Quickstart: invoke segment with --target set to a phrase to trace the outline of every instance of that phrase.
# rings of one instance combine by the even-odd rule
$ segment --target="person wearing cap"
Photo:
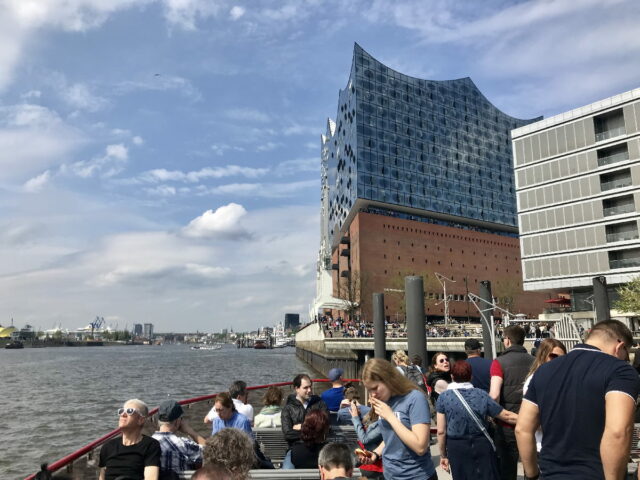
[[[489,393],[490,387],[490,371],[492,360],[481,357],[482,344],[476,339],[471,338],[466,340],[464,344],[465,352],[467,356],[467,361],[471,367],[472,371],[471,383],[474,388],[478,388]]]
[[[136,399],[130,399],[117,412],[119,419],[119,429],[122,435],[107,441],[101,448],[99,456],[99,465],[100,469],[99,480],[115,480],[119,478],[134,478],[148,480],[158,480],[160,463],[161,449],[158,441],[151,437],[141,434],[148,415],[148,406],[143,401]]]
[[[332,368],[328,373],[327,378],[332,383],[332,387],[321,394],[321,397],[330,412],[335,413],[340,409],[340,404],[344,397],[344,385],[342,380],[343,370],[339,368]]]
[[[198,468],[202,463],[202,450],[206,440],[193,429],[183,417],[184,409],[174,400],[166,400],[161,403],[158,412],[158,419],[159,430],[152,435],[160,443],[161,451],[161,471],[164,476],[169,472],[174,472],[179,475],[186,470]],[[182,433],[191,438],[179,436],[175,433]]]

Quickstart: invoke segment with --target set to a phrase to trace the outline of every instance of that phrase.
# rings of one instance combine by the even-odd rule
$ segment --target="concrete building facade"
[[[640,239],[638,233],[640,198],[640,88],[512,130],[524,289],[572,293],[578,303],[587,300],[594,276],[605,276],[610,287],[627,282],[640,273]],[[581,309],[592,308],[583,304]]]
[[[350,75],[346,88],[339,93],[338,112],[335,120],[328,119],[326,132],[322,137],[321,245],[318,264],[318,285],[325,285],[329,277],[332,281],[332,294],[316,300],[309,312],[313,315],[326,308],[335,309],[339,298],[347,308],[354,303],[361,305],[360,314],[370,321],[371,294],[386,289],[400,290],[397,278],[413,273],[426,276],[425,285],[433,296],[444,295],[442,285],[434,278],[436,272],[450,279],[447,294],[451,317],[478,316],[477,311],[460,298],[470,291],[477,294],[476,282],[482,280],[503,281],[513,286],[521,283],[516,210],[510,131],[534,121],[517,119],[503,113],[489,102],[469,78],[443,81],[424,80],[408,76],[389,68],[355,45]],[[389,295],[387,307],[392,317],[401,309],[402,300]],[[533,304],[518,303],[524,313],[537,313]],[[429,315],[440,316],[444,307],[434,305]]]

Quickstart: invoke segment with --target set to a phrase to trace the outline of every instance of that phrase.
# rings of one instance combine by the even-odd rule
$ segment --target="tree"
[[[504,277],[495,281],[495,282],[492,286],[492,294],[497,299],[496,304],[501,308],[515,314],[514,310],[517,298],[523,293],[523,290],[518,279],[514,277]]]
[[[344,303],[343,310],[347,319],[354,320],[361,310],[362,306],[362,291],[366,289],[368,281],[367,283],[366,275],[359,271],[351,271],[349,277],[340,277],[338,280],[338,296]]]
[[[631,281],[618,287],[617,292],[619,296],[618,300],[614,304],[614,308],[622,312],[631,313],[640,313],[640,275]]]
[[[441,287],[432,271],[423,271],[419,272],[404,270],[406,271],[400,271],[395,274],[390,275],[389,280],[389,284],[385,289],[385,295],[391,295],[397,302],[397,313],[401,313],[404,318],[406,313],[405,290],[405,277],[410,276],[422,276],[425,295],[425,308],[427,312],[429,308],[437,303],[437,296],[441,291]]]

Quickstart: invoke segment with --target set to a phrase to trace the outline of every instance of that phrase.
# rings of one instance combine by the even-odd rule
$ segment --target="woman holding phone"
[[[371,406],[379,417],[379,427],[382,434],[383,442],[372,450],[358,455],[360,461],[364,464],[374,463],[377,459],[382,458],[385,479],[406,480],[437,480],[437,475],[429,452],[431,416],[427,398],[414,384],[400,373],[390,362],[375,357],[366,363],[363,370],[362,381],[370,396]]]

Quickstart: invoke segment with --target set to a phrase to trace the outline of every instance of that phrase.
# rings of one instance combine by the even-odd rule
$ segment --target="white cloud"
[[[113,144],[107,146],[103,155],[89,160],[76,162],[70,165],[66,165],[61,168],[62,173],[71,173],[82,178],[88,178],[98,176],[105,178],[113,177],[124,170],[128,157],[128,148],[122,144]]]
[[[229,13],[231,19],[233,20],[237,20],[241,18],[246,12],[246,8],[239,6],[236,6],[232,7]]]
[[[269,141],[256,147],[256,151],[259,152],[264,152],[271,151],[277,148],[282,146],[282,143]]]
[[[86,142],[83,134],[63,121],[55,112],[39,105],[27,104],[0,107],[0,180],[7,181],[17,181],[21,185],[28,179],[41,172],[69,160],[70,156]]]
[[[104,108],[109,103],[106,99],[93,94],[87,85],[80,83],[76,83],[63,90],[61,94],[63,98],[70,106],[74,108],[91,112],[95,112]]]
[[[176,188],[171,186],[164,185],[160,185],[152,188],[144,188],[145,192],[153,196],[168,197],[176,195]]]
[[[40,98],[42,96],[42,92],[39,90],[29,90],[21,95],[20,97],[25,100],[36,99]]]
[[[27,181],[23,186],[24,191],[30,193],[34,193],[38,192],[43,189],[45,185],[49,182],[51,176],[49,170],[47,170],[41,174]]]
[[[185,30],[196,30],[196,25],[197,19],[205,19],[214,15],[220,10],[221,6],[217,0],[163,0],[165,11],[165,16],[169,23],[180,27]]]
[[[320,161],[319,157],[311,157],[313,158],[297,159],[284,161],[278,164],[275,169],[274,169],[277,175],[282,176],[289,175],[301,172],[313,172],[319,175],[320,169]]]
[[[225,152],[231,150],[240,152],[244,151],[244,148],[236,146],[233,146],[225,144],[213,144],[212,146],[211,144],[211,149],[215,154],[220,156],[224,155]]]
[[[319,135],[320,129],[315,126],[304,126],[297,123],[293,123],[282,130],[283,135],[287,136],[296,135]]]
[[[190,100],[196,102],[202,100],[202,94],[188,79],[181,77],[162,74],[151,74],[146,78],[135,80],[129,80],[118,83],[115,87],[115,93],[121,95],[130,94],[139,91],[178,91],[181,95]]]
[[[270,116],[260,111],[254,109],[248,108],[233,108],[235,109],[230,109],[225,112],[225,116],[230,119],[234,120],[264,123],[270,122],[271,120]]]
[[[133,144],[139,146],[144,144],[144,140],[142,137],[138,136],[134,136],[132,139]]]
[[[241,224],[241,220],[247,213],[246,209],[241,205],[234,203],[219,207],[216,211],[208,210],[198,217],[192,220],[183,230],[183,234],[188,237],[203,238],[228,237],[238,238],[247,237],[248,233]]]
[[[308,181],[302,181],[286,183],[239,183],[227,184],[209,188],[203,186],[197,191],[197,195],[201,196],[210,195],[232,195],[247,196],[265,198],[284,198],[289,197],[304,191],[313,192],[314,196],[319,190],[319,180],[310,180]]]
[[[145,172],[137,178],[138,181],[153,183],[170,181],[196,183],[208,179],[217,179],[232,176],[243,176],[249,178],[255,178],[263,176],[268,172],[268,168],[262,168],[244,167],[236,165],[229,165],[222,167],[206,167],[200,170],[185,172],[177,170],[156,169]]]

